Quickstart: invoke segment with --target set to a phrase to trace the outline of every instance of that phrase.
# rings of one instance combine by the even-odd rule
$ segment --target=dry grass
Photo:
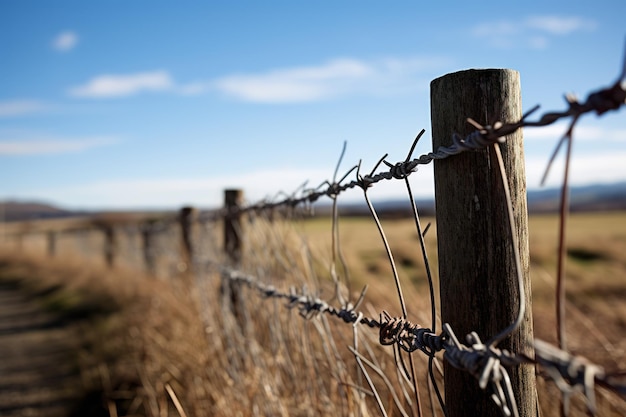
[[[235,315],[230,306],[230,298],[223,291],[218,274],[198,261],[195,275],[181,274],[163,280],[120,268],[109,270],[97,265],[64,259],[50,259],[40,255],[27,257],[8,251],[2,255],[4,261],[12,264],[21,271],[15,274],[34,292],[62,285],[65,303],[59,306],[86,305],[108,312],[90,321],[81,358],[81,365],[85,389],[91,393],[83,407],[91,414],[164,416],[178,414],[191,416],[218,415],[231,416],[270,415],[299,416],[335,415],[377,415],[377,408],[356,369],[354,358],[347,348],[353,341],[352,327],[321,317],[307,321],[278,301],[263,300],[251,290],[241,289]],[[315,275],[317,268],[291,227],[285,224],[268,225],[257,222],[254,233],[250,232],[245,267],[285,290],[294,285],[320,291],[321,297],[330,298],[334,292],[329,282],[321,283]],[[391,351],[371,343],[376,334],[359,332],[358,336],[363,355],[387,370],[395,368]],[[387,389],[379,376],[374,375],[387,407],[394,408],[391,392],[399,386],[397,375],[389,375],[393,389]]]
[[[89,343],[81,356],[85,384],[104,397],[104,405],[110,415],[241,415],[378,415],[378,411],[365,382],[356,370],[355,360],[347,347],[353,344],[352,327],[322,316],[307,322],[281,302],[263,299],[247,288],[240,292],[237,316],[231,312],[230,299],[222,290],[219,275],[207,266],[204,255],[197,261],[196,276],[169,274],[167,279],[157,279],[122,267],[111,271],[89,264],[59,260],[54,262],[42,256],[27,259],[4,254],[27,271],[33,285],[51,286],[61,284],[84,304],[106,306],[115,313],[98,317],[88,334]],[[593,215],[573,215],[570,220],[568,278],[568,329],[571,349],[612,370],[622,369],[626,342],[626,213]],[[327,277],[331,260],[330,219],[316,219],[293,224],[257,222],[246,226],[245,270],[282,289],[305,286],[329,301],[335,293]],[[357,297],[363,285],[370,285],[363,310],[372,317],[384,309],[399,316],[400,308],[385,252],[372,220],[347,218],[340,221],[341,249],[349,267],[351,300]],[[554,341],[553,282],[556,247],[556,216],[531,217],[530,231],[536,336]],[[409,320],[430,327],[430,311],[423,264],[412,220],[395,220],[382,223],[394,252],[409,309]],[[375,372],[370,372],[387,408],[394,409],[393,394],[400,396],[399,404],[408,409],[395,368],[391,348],[378,346],[374,330],[359,330],[359,349],[390,377],[390,388]],[[602,416],[625,415],[625,401],[600,389],[598,400]],[[541,382],[540,393],[543,415],[558,415],[557,392],[552,384]],[[436,229],[433,225],[426,238],[433,268],[436,273]],[[215,253],[221,244],[215,234],[201,242],[200,254]],[[427,397],[425,357],[417,353],[423,402]],[[576,399],[574,416],[585,415],[583,403]],[[175,257],[175,250],[170,247],[168,256]],[[430,415],[427,404],[423,404],[426,415]]]

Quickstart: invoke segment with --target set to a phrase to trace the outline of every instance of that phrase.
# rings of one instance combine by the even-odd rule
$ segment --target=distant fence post
[[[145,268],[147,273],[151,275],[156,275],[156,261],[154,239],[154,229],[156,221],[154,220],[149,220],[140,225],[140,229],[142,241],[142,248],[144,263]]]
[[[181,228],[182,246],[182,262],[185,272],[191,272],[193,268],[193,257],[194,253],[193,242],[193,233],[196,211],[193,207],[183,207],[180,212],[179,220]]]
[[[519,296],[514,255],[511,242],[506,204],[494,149],[488,148],[470,152],[434,162],[436,214],[442,322],[450,324],[460,341],[465,341],[465,334],[476,331],[484,343],[515,321],[518,312]],[[465,136],[475,130],[465,119],[469,117],[484,125],[498,121],[511,122],[519,120],[522,114],[518,71],[504,69],[468,70],[445,75],[431,82],[431,109],[433,148],[451,145],[453,132]],[[522,131],[518,131],[506,137],[506,143],[500,145],[511,191],[526,297],[526,312],[521,327],[500,343],[498,347],[532,356],[533,333],[530,292],[526,192]],[[485,390],[481,390],[476,379],[468,373],[457,370],[446,361],[444,371],[446,405],[449,417],[472,416],[502,416]],[[529,364],[509,369],[520,417],[537,416],[537,399],[534,368]]]
[[[47,232],[47,242],[48,256],[53,257],[56,255],[56,244],[57,232],[52,230]]]
[[[107,267],[112,268],[114,267],[117,248],[116,235],[114,226],[111,224],[103,224],[103,231],[105,239],[104,244],[104,253],[105,263]]]
[[[243,202],[243,191],[239,189],[227,189],[224,193],[224,202],[226,213],[224,220],[224,250],[230,262],[233,267],[238,267],[242,259],[242,235],[241,214],[239,210]],[[228,281],[228,288],[225,288],[225,282],[222,280],[222,293],[228,290],[233,313],[240,323],[243,323],[243,315],[241,310],[239,288],[233,281]]]
[[[225,207],[227,215],[224,219],[224,249],[230,261],[234,264],[239,264],[241,261],[241,216],[238,211],[242,204],[243,196],[243,191],[238,189],[226,189],[224,195]]]

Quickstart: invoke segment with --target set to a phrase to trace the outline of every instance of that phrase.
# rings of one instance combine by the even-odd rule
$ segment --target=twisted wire
[[[297,308],[302,317],[309,319],[325,313],[338,318],[349,324],[363,324],[371,328],[379,328],[379,341],[381,345],[395,345],[409,353],[419,350],[431,358],[439,351],[445,350],[444,358],[457,368],[472,374],[479,382],[481,389],[490,388],[492,401],[502,410],[504,416],[517,416],[517,410],[508,373],[502,364],[512,365],[526,361],[494,347],[482,344],[479,337],[474,332],[469,336],[472,343],[468,346],[459,343],[450,326],[446,324],[442,333],[437,335],[430,330],[401,317],[393,317],[384,311],[379,320],[367,317],[360,312],[356,312],[353,305],[349,303],[337,308],[325,301],[311,294],[304,288],[299,292],[292,286],[289,292],[280,291],[274,286],[260,282],[256,277],[228,267],[221,267],[222,277],[245,285],[255,290],[265,298],[287,299],[287,308]]]
[[[349,302],[338,308],[309,292],[304,286],[298,291],[295,287],[291,287],[288,292],[279,290],[274,285],[263,283],[254,276],[226,266],[219,266],[222,277],[244,285],[254,290],[264,298],[274,298],[286,300],[288,309],[296,308],[301,316],[306,319],[312,319],[323,313],[341,319],[344,323],[356,325],[363,324],[370,328],[376,328],[379,332],[379,343],[384,346],[395,345],[407,353],[411,353],[419,350],[429,357],[433,357],[439,352],[444,352],[443,356],[453,367],[471,374],[478,382],[480,388],[489,391],[492,400],[500,410],[503,416],[519,416],[509,375],[507,369],[522,364],[537,364],[546,370],[548,377],[553,380],[566,398],[577,392],[582,392],[590,412],[595,413],[595,384],[597,383],[617,393],[626,393],[626,386],[613,382],[601,367],[540,340],[534,340],[535,353],[534,357],[514,353],[496,347],[493,343],[485,344],[474,331],[466,336],[466,344],[460,342],[449,323],[445,323],[440,334],[400,317],[394,317],[383,311],[378,319],[371,318],[356,310],[355,305]]]

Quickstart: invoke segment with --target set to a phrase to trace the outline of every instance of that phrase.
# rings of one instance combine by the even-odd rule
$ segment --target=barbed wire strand
[[[502,170],[502,160],[498,144],[504,142],[505,136],[521,128],[546,126],[564,118],[571,118],[569,128],[559,143],[546,169],[545,177],[563,141],[569,141],[566,168],[570,160],[573,129],[583,114],[593,111],[599,115],[611,110],[616,110],[626,103],[626,53],[621,74],[613,85],[593,92],[581,104],[572,96],[566,96],[568,107],[565,111],[544,113],[536,122],[527,120],[540,106],[536,106],[522,116],[518,122],[508,123],[497,121],[492,125],[481,126],[469,119],[467,120],[478,129],[463,138],[454,133],[451,146],[440,148],[411,160],[411,156],[423,132],[414,140],[408,158],[393,165],[386,161],[387,155],[383,156],[368,175],[360,176],[361,162],[337,181],[339,166],[345,152],[345,144],[331,182],[326,181],[313,190],[302,187],[282,201],[264,201],[238,209],[239,211],[257,212],[279,208],[292,208],[301,204],[310,205],[325,195],[333,200],[333,256],[335,256],[335,245],[339,243],[338,229],[337,198],[342,192],[358,186],[363,189],[366,201],[381,235],[394,275],[402,310],[402,318],[392,317],[385,312],[378,321],[355,312],[353,305],[338,297],[342,307],[336,308],[308,293],[305,287],[299,295],[292,286],[290,293],[281,293],[271,286],[264,286],[248,276],[230,271],[229,276],[261,292],[265,297],[278,297],[286,299],[289,307],[297,307],[302,317],[311,318],[323,313],[338,317],[355,328],[359,323],[379,330],[379,342],[383,345],[394,345],[402,362],[401,350],[410,353],[418,349],[429,356],[429,370],[431,381],[435,382],[431,364],[436,353],[443,350],[445,359],[452,365],[473,375],[482,389],[488,389],[492,399],[505,416],[518,416],[510,378],[505,367],[534,362],[544,367],[565,397],[564,406],[569,408],[569,396],[576,391],[582,391],[591,413],[596,411],[594,393],[596,382],[616,392],[626,392],[626,388],[609,380],[601,368],[568,353],[564,345],[558,348],[535,341],[535,355],[531,358],[499,349],[496,345],[520,324],[525,304],[519,257],[519,251],[515,249],[520,297],[520,305],[517,318],[512,324],[484,344],[476,333],[467,334],[467,345],[460,343],[449,324],[445,323],[442,334],[436,335],[436,320],[432,320],[432,331],[409,322],[393,257],[377,214],[368,197],[367,188],[383,180],[404,179],[408,186],[409,197],[413,198],[407,177],[420,165],[469,151],[495,145],[507,202],[512,239],[516,243],[510,197],[507,192],[508,182]],[[369,381],[356,341],[352,350],[362,371]],[[412,376],[419,414],[421,410],[414,370]],[[346,177],[356,169],[357,179],[344,184]],[[415,217],[419,237],[423,240],[418,213]],[[389,170],[374,174],[382,162]],[[562,203],[561,216],[562,222],[567,205]],[[568,186],[566,173],[563,188]],[[374,394],[376,389],[370,384]]]
[[[584,114],[591,112],[601,115],[612,110],[617,110],[626,103],[626,52],[624,63],[617,81],[609,87],[602,88],[589,94],[584,102],[580,102],[573,96],[567,96],[568,108],[560,112],[545,112],[537,121],[531,121],[527,119],[541,107],[536,105],[523,115],[519,121],[507,123],[498,121],[491,125],[484,126],[463,138],[456,134],[452,135],[452,144],[448,146],[441,146],[436,150],[422,155],[412,160],[402,162],[389,166],[389,170],[374,174],[375,170],[369,175],[362,178],[370,185],[394,178],[401,179],[416,171],[418,166],[428,164],[435,160],[447,158],[464,152],[483,148],[497,142],[504,142],[504,137],[523,127],[541,127],[550,125],[564,118],[576,117],[576,122]],[[343,184],[347,174],[340,181],[331,183],[326,181],[316,189],[302,191],[302,196],[297,197],[291,196],[280,201],[263,201],[238,209],[242,211],[258,211],[269,210],[279,207],[294,207],[300,204],[313,203],[325,196],[329,197],[336,196],[349,189],[362,186],[359,179]],[[205,218],[220,218],[229,214],[220,210],[205,214]],[[326,184],[326,188],[321,187]]]
[[[440,147],[436,152],[423,155],[412,161],[406,160],[393,165],[385,161],[386,155],[382,158],[368,177],[360,177],[357,169],[357,184],[363,188],[367,204],[376,222],[386,247],[396,282],[398,287],[397,273],[391,253],[372,205],[367,196],[367,188],[384,178],[407,179],[408,175],[416,170],[418,164],[430,162],[435,159],[442,159],[469,150],[487,146],[494,143],[500,167],[506,196],[513,243],[517,244],[512,217],[512,210],[506,177],[503,170],[502,159],[497,144],[504,141],[504,136],[522,127],[531,126],[544,126],[566,117],[572,117],[568,130],[559,143],[548,165],[543,181],[563,141],[568,141],[561,204],[557,293],[557,330],[560,349],[565,350],[564,299],[564,261],[565,223],[567,214],[568,198],[567,194],[573,129],[583,113],[594,111],[599,115],[611,110],[615,110],[625,103],[626,53],[622,72],[613,86],[591,93],[584,103],[579,103],[573,95],[566,96],[569,107],[566,111],[546,113],[537,121],[528,123],[527,119],[538,107],[531,109],[516,123],[495,122],[493,126],[481,126],[469,119],[468,122],[473,124],[478,129],[463,139],[454,133],[452,146],[445,148]],[[519,251],[514,249],[519,288],[520,302],[517,319],[508,327],[495,336],[487,345],[492,348],[521,324],[525,308],[523,281],[521,281],[521,270],[519,258]],[[493,398],[506,415],[517,408],[513,406],[514,399],[511,394],[509,385],[505,392],[499,382],[493,388],[498,394]],[[338,193],[351,187],[354,182],[343,186],[333,178],[333,183],[328,185],[335,205]],[[387,173],[373,174],[382,161],[390,168]],[[566,416],[569,403],[569,396],[564,395],[562,414]],[[406,320],[406,310],[402,297],[401,288],[397,287],[403,310],[403,316]],[[508,374],[503,373],[496,367],[496,376],[501,375],[500,379],[509,380]],[[313,199],[318,199],[317,195],[310,195],[302,198]],[[417,139],[411,148],[410,155],[416,145]],[[474,342],[479,341],[476,334]]]
[[[309,320],[319,314],[326,313],[341,319],[347,323],[357,323],[379,329],[379,344],[384,345],[394,345],[408,353],[419,350],[428,355],[444,350],[444,358],[452,365],[473,375],[478,381],[481,389],[491,389],[491,398],[506,416],[515,416],[517,411],[514,405],[514,398],[511,394],[510,379],[504,366],[515,366],[522,363],[536,363],[544,367],[563,393],[581,391],[592,411],[596,400],[588,394],[594,390],[596,381],[606,388],[622,394],[626,392],[626,387],[612,381],[600,372],[594,372],[594,379],[589,378],[589,371],[580,366],[597,366],[572,355],[556,347],[546,348],[535,340],[535,354],[533,358],[501,350],[492,345],[483,344],[476,333],[468,335],[468,346],[460,343],[449,324],[445,323],[443,332],[439,335],[426,328],[413,324],[404,318],[391,316],[384,311],[379,320],[372,319],[356,313],[353,305],[349,303],[339,308],[333,307],[328,303],[308,293],[305,286],[299,294],[293,286],[288,293],[278,291],[274,286],[261,283],[256,278],[228,267],[221,267],[222,275],[255,289],[265,297],[272,297],[286,299],[288,308],[298,307],[301,316]]]

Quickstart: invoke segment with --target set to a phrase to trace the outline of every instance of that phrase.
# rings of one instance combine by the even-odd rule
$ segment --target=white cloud
[[[626,161],[626,151],[606,151],[593,154],[573,153],[570,169],[570,185],[587,185],[599,183],[607,183],[626,180],[626,169],[623,162]],[[539,187],[541,179],[546,169],[550,155],[526,157],[526,166],[527,184],[528,188],[535,188]],[[564,157],[561,153],[555,160],[550,169],[546,184],[547,187],[554,187],[560,185],[563,177],[564,167]]]
[[[566,35],[576,31],[585,30],[593,30],[596,28],[596,24],[593,20],[577,17],[542,16],[528,17],[524,22],[524,25],[529,28],[535,29],[555,35]]]
[[[600,126],[577,125],[574,129],[574,141],[601,141],[622,142],[626,143],[626,129],[607,128]],[[525,140],[553,140],[556,146],[557,140],[561,138],[566,132],[569,126],[565,123],[556,123],[551,125],[540,127],[528,127],[524,129],[524,136]]]
[[[111,145],[119,142],[117,138],[95,136],[97,137],[67,138],[53,138],[49,137],[37,138],[31,138],[9,139],[0,138],[0,156],[25,156],[73,153],[84,151],[92,148]]]
[[[195,82],[191,83],[179,86],[177,90],[179,94],[187,96],[193,96],[203,94],[211,90],[212,86],[210,82]]]
[[[20,116],[39,112],[44,110],[48,107],[44,103],[38,100],[26,99],[16,99],[18,100],[0,101],[0,118]]]
[[[429,72],[447,65],[448,61],[442,58],[432,57],[430,58],[390,58],[368,61],[349,58],[335,59],[319,65],[304,67],[280,68],[257,74],[239,74],[229,75],[214,79],[183,84],[177,83],[165,70],[122,75],[105,75],[97,76],[81,86],[71,88],[68,93],[75,97],[106,98],[129,96],[149,91],[157,91],[175,93],[183,95],[196,95],[219,91],[226,96],[245,101],[265,103],[289,103],[322,100],[351,95],[373,94],[378,95],[400,94],[421,89],[426,90],[432,76]]]
[[[77,44],[79,39],[77,34],[72,31],[64,31],[57,35],[54,39],[52,43],[53,48],[61,52],[66,52],[72,50]]]
[[[448,64],[447,60],[440,58],[387,58],[370,61],[346,58],[332,60],[319,65],[276,69],[256,74],[233,74],[209,80],[202,80],[185,84],[176,82],[165,70],[122,75],[102,75],[95,77],[83,85],[71,88],[69,94],[76,97],[104,98],[128,96],[150,91],[157,91],[188,95],[196,95],[218,92],[228,97],[244,101],[270,103],[286,103],[316,101],[352,95],[372,94],[377,95],[401,94],[427,88],[432,75],[428,72]]]
[[[174,87],[174,83],[167,71],[160,70],[158,71],[121,75],[104,75],[98,76],[92,79],[84,85],[72,88],[69,91],[70,95],[77,97],[100,98],[107,98],[129,96],[148,91],[165,91],[170,90]]]
[[[510,49],[516,47],[524,47],[534,49],[544,49],[548,47],[551,37],[568,35],[578,31],[592,31],[597,27],[597,23],[593,20],[580,17],[554,16],[544,15],[546,16],[532,16],[519,20],[505,20],[484,23],[474,27],[471,32],[475,37],[486,39],[491,46],[503,49]]]
[[[258,74],[241,74],[222,77],[206,85],[207,89],[212,88],[228,96],[245,101],[273,103],[303,102],[329,99],[348,95],[371,94],[394,94],[428,87],[427,77],[420,77],[421,73],[445,65],[445,60],[438,58],[423,59],[419,58],[402,59],[393,58],[368,61],[344,58],[334,60],[315,66],[278,69]]]

